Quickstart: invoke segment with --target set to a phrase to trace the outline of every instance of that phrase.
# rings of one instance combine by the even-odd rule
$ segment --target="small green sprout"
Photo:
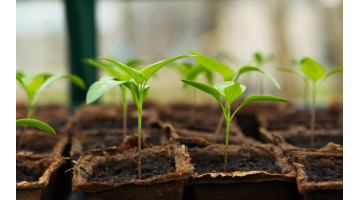
[[[87,94],[87,102],[93,101],[100,97],[103,93],[107,91],[111,88],[117,85],[123,85],[127,87],[131,92],[133,100],[137,107],[138,111],[138,178],[141,179],[141,137],[142,133],[141,130],[142,110],[143,102],[144,102],[149,91],[149,85],[147,85],[148,80],[159,70],[166,65],[176,60],[190,56],[185,55],[181,55],[149,65],[143,68],[139,69],[132,68],[126,65],[111,59],[107,58],[101,58],[114,64],[129,75],[132,79],[129,81],[114,80],[107,77],[92,85]]]
[[[305,80],[305,82],[309,84],[311,89],[312,103],[311,115],[310,124],[310,131],[311,136],[310,139],[310,147],[314,147],[314,142],[315,120],[316,115],[315,117],[316,111],[315,113],[316,105],[316,96],[317,88],[329,77],[333,75],[338,73],[343,72],[343,67],[339,67],[334,69],[327,73],[326,72],[326,71],[319,63],[308,57],[305,57],[307,58],[301,60],[301,70],[297,70],[289,68],[279,68],[280,70],[289,72],[295,74],[299,75],[301,77]]]
[[[233,118],[238,111],[244,106],[250,103],[257,101],[271,101],[288,102],[287,100],[282,98],[266,95],[253,95],[248,97],[244,99],[243,103],[231,114],[231,104],[245,92],[246,86],[241,84],[237,82],[227,81],[217,84],[213,87],[200,83],[192,81],[186,80],[182,80],[183,82],[203,91],[213,96],[219,103],[223,111],[226,121],[226,135],[224,159],[224,170],[226,173],[227,161],[227,154],[229,135],[230,125]],[[222,101],[223,97],[225,104],[225,106]]]
[[[25,91],[28,97],[28,105],[27,118],[30,119],[34,117],[35,113],[35,104],[36,104],[39,97],[43,90],[49,86],[50,84],[59,79],[65,78],[70,80],[75,84],[81,88],[85,89],[85,84],[81,78],[75,75],[54,75],[47,73],[40,74],[36,76],[33,76],[27,73],[21,72],[18,71],[16,75],[17,80]],[[25,130],[20,137],[20,141],[22,141],[25,133]],[[17,149],[18,152],[21,148],[21,142],[19,142]]]
[[[127,104],[128,95],[127,91],[126,86],[125,86],[121,84],[117,84],[114,81],[118,80],[125,81],[130,81],[131,77],[120,68],[97,60],[95,59],[84,59],[84,62],[91,65],[104,70],[110,74],[115,77],[113,78],[109,78],[105,76],[103,76],[100,80],[100,81],[94,83],[95,86],[89,88],[89,91],[94,90],[98,91],[100,96],[96,96],[98,97],[92,95],[92,98],[87,98],[86,103],[89,104],[94,102],[103,94],[114,86],[119,85],[122,92],[123,104],[123,129],[122,142],[124,142],[127,134],[127,116],[128,102]],[[141,64],[143,63],[143,59],[139,58],[133,58],[135,59],[128,60],[125,64],[125,65],[133,67],[137,67]],[[103,87],[102,91],[94,89],[97,87]],[[108,80],[110,81],[108,82],[104,80],[107,79],[113,79],[115,80],[113,81]]]
[[[264,71],[258,67],[248,65],[248,64],[243,65],[233,69],[225,64],[217,60],[207,56],[201,54],[192,50],[187,50],[194,55],[199,64],[211,71],[219,72],[222,76],[224,81],[231,81],[237,82],[241,75],[251,71],[259,72],[263,74],[270,79],[273,84],[279,89],[281,89],[280,85],[279,84],[275,78],[269,73]],[[219,122],[215,131],[215,136],[216,140],[218,139],[220,131],[221,128],[225,118],[223,117],[222,117]],[[260,57],[258,59],[258,63],[263,63],[268,60],[270,59],[266,57],[265,58],[260,54],[256,57]]]
[[[75,84],[80,87],[80,88],[85,89],[85,84],[81,78],[75,75],[53,75],[48,73],[44,73],[36,76],[31,76],[30,74],[22,72],[17,72],[16,77],[17,80],[25,91],[28,97],[28,102],[29,106],[28,109],[27,118],[33,118],[33,117],[35,113],[35,105],[39,97],[43,90],[49,86],[50,84],[59,79],[65,78],[70,80]]]

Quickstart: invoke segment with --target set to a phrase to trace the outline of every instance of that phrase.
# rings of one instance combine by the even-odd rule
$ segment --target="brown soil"
[[[41,176],[43,175],[46,170],[54,161],[54,159],[48,156],[41,155],[37,155],[37,156],[26,157],[22,156],[17,156],[16,163],[16,182],[26,181],[30,182],[34,182],[38,181]]]
[[[332,143],[343,145],[343,135],[341,134],[327,134],[329,135],[323,134],[325,135],[315,135],[314,140],[314,148],[320,148],[325,146],[330,142],[334,142]],[[309,135],[302,134],[301,132],[297,132],[299,133],[296,135],[292,135],[285,137],[284,138],[286,142],[292,145],[303,148],[309,148],[310,146],[310,139]]]
[[[116,156],[89,157],[88,164],[84,163],[83,167],[79,168],[87,175],[87,182],[91,182],[95,181],[102,182],[109,182],[113,184],[118,183],[125,182],[131,180],[136,180],[138,177],[138,155],[135,147],[134,148],[120,154],[114,155]],[[174,157],[172,154],[173,150],[168,149],[168,151],[160,147],[155,148],[160,150],[152,151],[152,148],[148,149],[144,149],[142,152],[142,179],[146,179],[157,175],[166,174],[169,172],[176,172],[175,165]],[[89,170],[84,169],[88,168]]]
[[[339,181],[343,181],[343,159],[342,154],[322,153],[314,153],[310,152],[306,153],[294,153],[296,154],[290,152],[294,161],[303,165],[304,167],[307,178],[307,182],[316,182]]]
[[[228,150],[227,168],[227,172],[242,171],[266,171],[272,173],[281,173],[281,169],[275,164],[275,160],[274,156],[267,152],[263,150],[255,148],[241,148],[234,146],[230,146]],[[204,148],[195,147],[189,149],[191,160],[195,167],[195,172],[200,174],[207,173],[224,172],[224,151],[225,146],[216,146],[210,145]]]

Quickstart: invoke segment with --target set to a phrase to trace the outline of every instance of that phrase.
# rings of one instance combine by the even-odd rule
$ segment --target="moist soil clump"
[[[41,157],[41,155],[36,156],[38,157],[31,157],[17,156],[16,163],[16,182],[26,181],[31,182],[35,182],[39,181],[39,178],[43,175],[46,170],[51,164],[53,161],[53,159],[49,157]]]
[[[93,173],[91,176],[92,181],[96,181],[103,182],[108,181],[114,183],[126,182],[127,181],[138,178],[138,169],[136,163],[132,163],[132,166],[119,166],[115,165],[115,166],[111,163],[103,163],[98,165],[98,169],[95,171],[100,171],[100,173]],[[155,160],[144,157],[142,160],[142,179],[146,179],[157,175],[166,174],[169,172],[175,172],[175,163],[173,159],[169,160],[170,159],[159,159]]]
[[[314,148],[320,148],[325,146],[330,142],[332,142],[338,144],[343,145],[343,139],[342,135],[332,135],[328,134],[330,135],[315,135],[314,142]],[[284,138],[286,142],[292,145],[303,148],[309,148],[310,146],[309,142],[310,140],[309,136],[307,135],[301,134],[301,132],[300,132],[296,135],[292,135],[285,137]]]

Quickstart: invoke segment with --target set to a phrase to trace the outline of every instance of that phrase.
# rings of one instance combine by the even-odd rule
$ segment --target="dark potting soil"
[[[103,182],[108,181],[114,183],[118,183],[138,178],[138,171],[137,162],[132,162],[131,165],[123,166],[120,164],[111,162],[111,158],[105,163],[100,163],[97,167],[96,173],[91,174],[90,177],[91,181],[98,181]],[[175,166],[175,162],[173,158],[165,159],[164,158],[156,159],[143,156],[142,159],[142,168],[141,166],[142,174],[142,179],[150,178],[156,175],[166,174],[169,172],[176,172]]]
[[[334,142],[332,143],[343,145],[343,136],[341,135],[315,135],[314,140],[314,148],[320,148],[325,146],[330,142]],[[304,134],[300,134],[300,133],[297,135],[292,135],[284,138],[286,142],[292,145],[303,148],[309,148],[310,146],[310,140],[309,136],[305,136]]]
[[[95,118],[93,119],[87,120],[85,119],[80,121],[75,125],[76,129],[85,130],[102,130],[117,129],[115,128],[122,129],[123,127],[123,123],[122,118],[105,118],[97,119],[99,118]],[[127,125],[127,129],[130,130],[134,128],[137,128],[138,124],[138,119],[136,118],[128,118]],[[148,126],[147,125],[146,120],[143,119],[142,123],[142,127]]]
[[[275,164],[275,160],[274,156],[260,148],[249,146],[245,146],[238,149],[235,149],[239,147],[229,147],[227,162],[227,172],[242,171],[264,171],[272,173],[282,173],[281,169]],[[224,145],[209,145],[208,147],[202,148],[189,148],[189,153],[191,158],[191,162],[195,167],[195,172],[200,173],[198,174],[207,173],[224,172]]]
[[[304,165],[306,174],[308,177],[308,182],[317,182],[336,181],[342,181],[343,179],[343,169],[342,167],[336,168],[326,167],[318,168],[313,166],[309,164],[306,164]]]
[[[267,157],[254,156],[252,157],[228,157],[227,164],[227,172],[242,171],[246,172],[251,171],[264,171],[272,173],[281,173],[281,169],[275,165],[274,159]],[[208,162],[196,159],[197,158],[192,158],[192,162],[195,166],[195,172],[200,173],[198,174],[209,173],[224,172],[224,158],[220,160],[212,160]]]
[[[26,181],[31,182],[35,182],[39,180],[39,179],[44,173],[54,160],[53,159],[48,157],[44,158],[39,158],[41,157],[35,158],[25,158],[19,157],[19,159],[17,155],[16,164],[16,182]]]
[[[59,136],[53,135],[48,133],[44,131],[34,130],[35,131],[37,131],[34,133],[33,130],[29,130],[28,129],[27,133],[33,132],[33,134],[25,134],[24,137],[21,149],[22,152],[32,152],[35,154],[42,154],[44,153],[49,154],[53,152],[54,148],[59,141]],[[18,132],[16,136],[16,146],[17,146],[21,136],[21,132]]]

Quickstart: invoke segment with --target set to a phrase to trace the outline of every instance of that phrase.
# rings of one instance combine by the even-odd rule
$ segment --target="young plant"
[[[107,91],[112,87],[116,85],[123,85],[127,87],[131,92],[133,100],[137,107],[138,111],[138,178],[141,179],[141,138],[142,134],[141,130],[142,112],[142,107],[148,93],[150,87],[147,83],[151,76],[152,76],[159,70],[166,65],[174,61],[183,58],[190,56],[185,55],[181,55],[149,65],[141,69],[135,69],[111,59],[107,58],[101,58],[114,64],[128,74],[132,79],[131,81],[125,81],[115,80],[107,78],[101,79],[102,83],[94,84],[92,86],[89,90],[87,94],[87,100],[91,101],[100,97],[103,93]]]
[[[266,63],[272,60],[273,60],[274,56],[272,54],[266,55],[263,54],[259,52],[255,52],[253,56],[256,63],[256,66],[260,67],[258,68],[263,68],[265,64]],[[264,92],[263,79],[261,76],[260,81],[260,88],[261,94],[264,94]]]
[[[31,119],[29,118],[34,118],[35,112],[35,106],[38,99],[43,90],[49,86],[50,84],[59,79],[63,79],[63,78],[71,80],[72,82],[81,88],[85,89],[85,84],[81,78],[75,75],[53,75],[48,73],[40,74],[36,76],[31,76],[30,74],[22,72],[17,72],[16,77],[17,80],[25,91],[27,95],[28,99],[28,106],[27,117],[25,118]],[[23,138],[24,136],[24,132],[23,132],[20,138],[19,144],[18,145],[17,150],[20,150],[22,143]]]
[[[334,69],[327,73],[326,72],[326,71],[319,63],[308,57],[307,57],[301,61],[301,70],[296,70],[288,68],[286,68],[286,71],[296,74],[308,81],[305,82],[309,83],[311,91],[312,103],[311,109],[310,130],[310,147],[314,147],[314,139],[315,123],[316,111],[315,113],[316,107],[316,96],[317,88],[329,77],[335,74],[339,73],[343,71],[343,67],[339,67]]]
[[[231,104],[245,92],[246,86],[241,84],[237,82],[227,81],[217,84],[213,87],[200,83],[192,81],[186,80],[182,80],[183,82],[203,91],[213,96],[219,103],[223,111],[226,121],[226,138],[225,142],[224,165],[224,170],[226,173],[227,161],[227,154],[229,135],[230,125],[233,118],[238,111],[244,106],[250,103],[257,101],[272,101],[287,102],[287,100],[282,98],[266,95],[253,95],[248,97],[244,99],[243,103],[231,114]],[[221,99],[223,97],[225,105]]]
[[[307,108],[308,100],[308,91],[309,81],[306,77],[301,74],[301,63],[304,58],[302,59],[292,59],[292,63],[300,67],[300,70],[296,70],[291,68],[285,67],[278,67],[277,69],[280,71],[292,73],[294,73],[298,75],[303,79],[304,83],[304,86],[303,93],[304,91],[303,98],[304,99],[303,106],[304,104],[303,108],[305,109]]]
[[[273,84],[279,89],[281,88],[279,84],[275,78],[269,73],[264,71],[258,67],[248,65],[248,64],[243,65],[233,69],[225,64],[217,60],[207,56],[203,55],[192,50],[188,50],[189,52],[193,54],[195,58],[199,63],[201,65],[211,71],[217,72],[221,74],[223,78],[224,81],[232,81],[236,82],[239,80],[240,76],[246,73],[254,71],[259,72],[263,74],[270,79]],[[226,118],[222,117],[219,122],[217,127],[215,131],[215,135],[216,141],[219,135],[220,131],[220,130],[225,119]],[[257,59],[256,58],[258,65],[259,63],[263,64],[266,61],[270,59],[271,58],[265,57],[260,54],[259,55],[255,54]]]
[[[100,86],[105,88],[104,93],[116,85],[109,84],[109,83],[103,80],[108,79],[113,79],[124,81],[130,81],[131,77],[120,68],[116,66],[110,65],[106,63],[99,61],[95,59],[84,59],[84,62],[106,71],[113,76],[114,76],[114,78],[102,77],[99,81],[94,83],[95,86],[89,88],[88,95],[90,90],[94,90],[94,88]],[[128,95],[127,91],[126,86],[125,86],[121,84],[117,84],[119,85],[122,92],[123,108],[123,129],[122,142],[124,142],[127,134],[127,117],[128,101],[127,103]],[[128,60],[125,64],[125,65],[133,67],[138,67],[143,61],[143,60],[139,58],[135,58],[135,59]],[[95,102],[103,93],[97,98],[87,98],[86,103],[89,104]]]

